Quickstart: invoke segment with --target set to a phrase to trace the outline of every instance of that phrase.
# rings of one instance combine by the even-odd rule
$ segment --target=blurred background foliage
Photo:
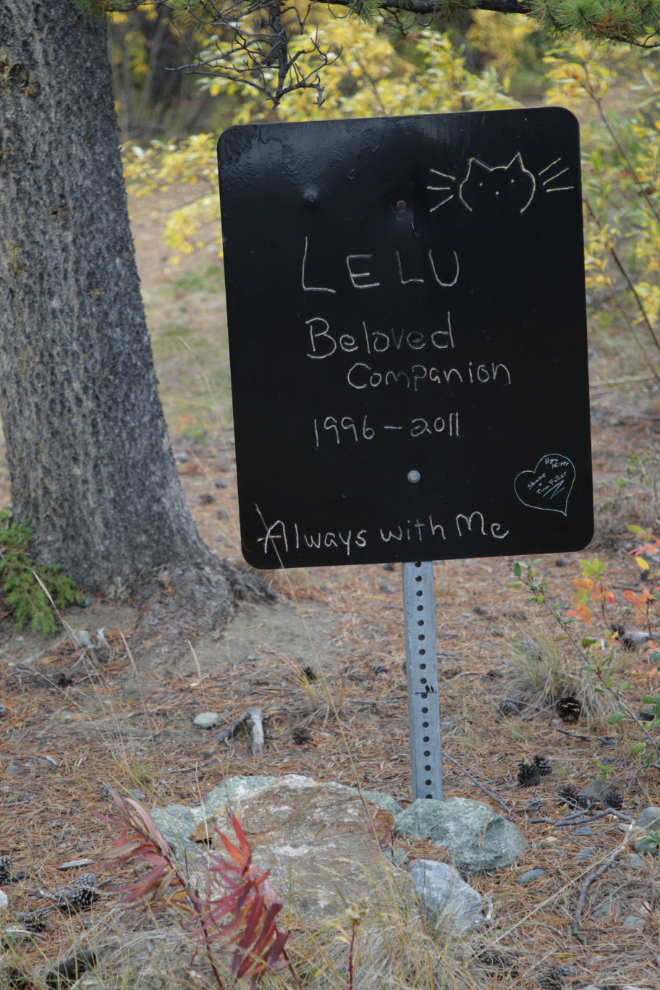
[[[314,89],[300,89],[287,96],[275,110],[259,93],[233,79],[174,71],[197,53],[218,44],[217,34],[194,19],[171,21],[166,5],[149,3],[129,12],[109,14],[109,47],[129,192],[139,197],[185,184],[191,187],[190,199],[166,212],[162,233],[173,254],[172,265],[202,245],[195,234],[215,224],[218,258],[222,258],[215,145],[225,127],[247,122],[394,115],[561,104],[576,113],[581,121],[587,285],[592,331],[622,330],[633,343],[644,371],[660,381],[660,285],[657,278],[660,264],[660,53],[564,35],[560,44],[529,17],[481,11],[465,12],[450,26],[413,24],[398,32],[379,15],[360,18],[348,16],[345,8],[315,6],[305,14],[292,48],[304,70],[313,71],[320,47],[328,56],[323,72],[323,103]]]

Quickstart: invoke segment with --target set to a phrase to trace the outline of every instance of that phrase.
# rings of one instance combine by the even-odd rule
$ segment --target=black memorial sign
[[[593,526],[578,122],[563,108],[245,126],[226,130],[218,145],[241,528],[244,557],[259,568],[455,558],[581,549],[590,539]]]

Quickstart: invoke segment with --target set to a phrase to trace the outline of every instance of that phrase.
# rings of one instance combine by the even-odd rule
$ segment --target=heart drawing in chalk
[[[572,461],[563,455],[549,454],[541,457],[534,470],[524,470],[516,476],[514,484],[517,497],[526,506],[537,509],[559,512],[566,516],[568,500],[575,480],[576,472]]]

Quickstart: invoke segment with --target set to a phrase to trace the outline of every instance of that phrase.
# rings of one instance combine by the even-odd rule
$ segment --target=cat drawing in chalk
[[[536,180],[533,174],[525,168],[521,155],[517,153],[507,165],[490,166],[476,158],[469,159],[467,172],[458,189],[458,198],[470,212],[483,213],[502,212],[520,214],[524,213],[531,203],[536,189]]]

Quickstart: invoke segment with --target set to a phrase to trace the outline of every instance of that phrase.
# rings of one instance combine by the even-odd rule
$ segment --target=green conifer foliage
[[[28,554],[28,547],[32,537],[29,519],[25,518],[16,523],[11,521],[11,509],[5,509],[0,512],[0,586],[4,593],[4,603],[11,608],[14,620],[19,630],[29,621],[33,631],[42,633],[46,636],[55,634],[57,630],[50,597],[61,610],[71,605],[83,603],[83,597],[70,579],[63,574],[57,565],[34,566]]]

